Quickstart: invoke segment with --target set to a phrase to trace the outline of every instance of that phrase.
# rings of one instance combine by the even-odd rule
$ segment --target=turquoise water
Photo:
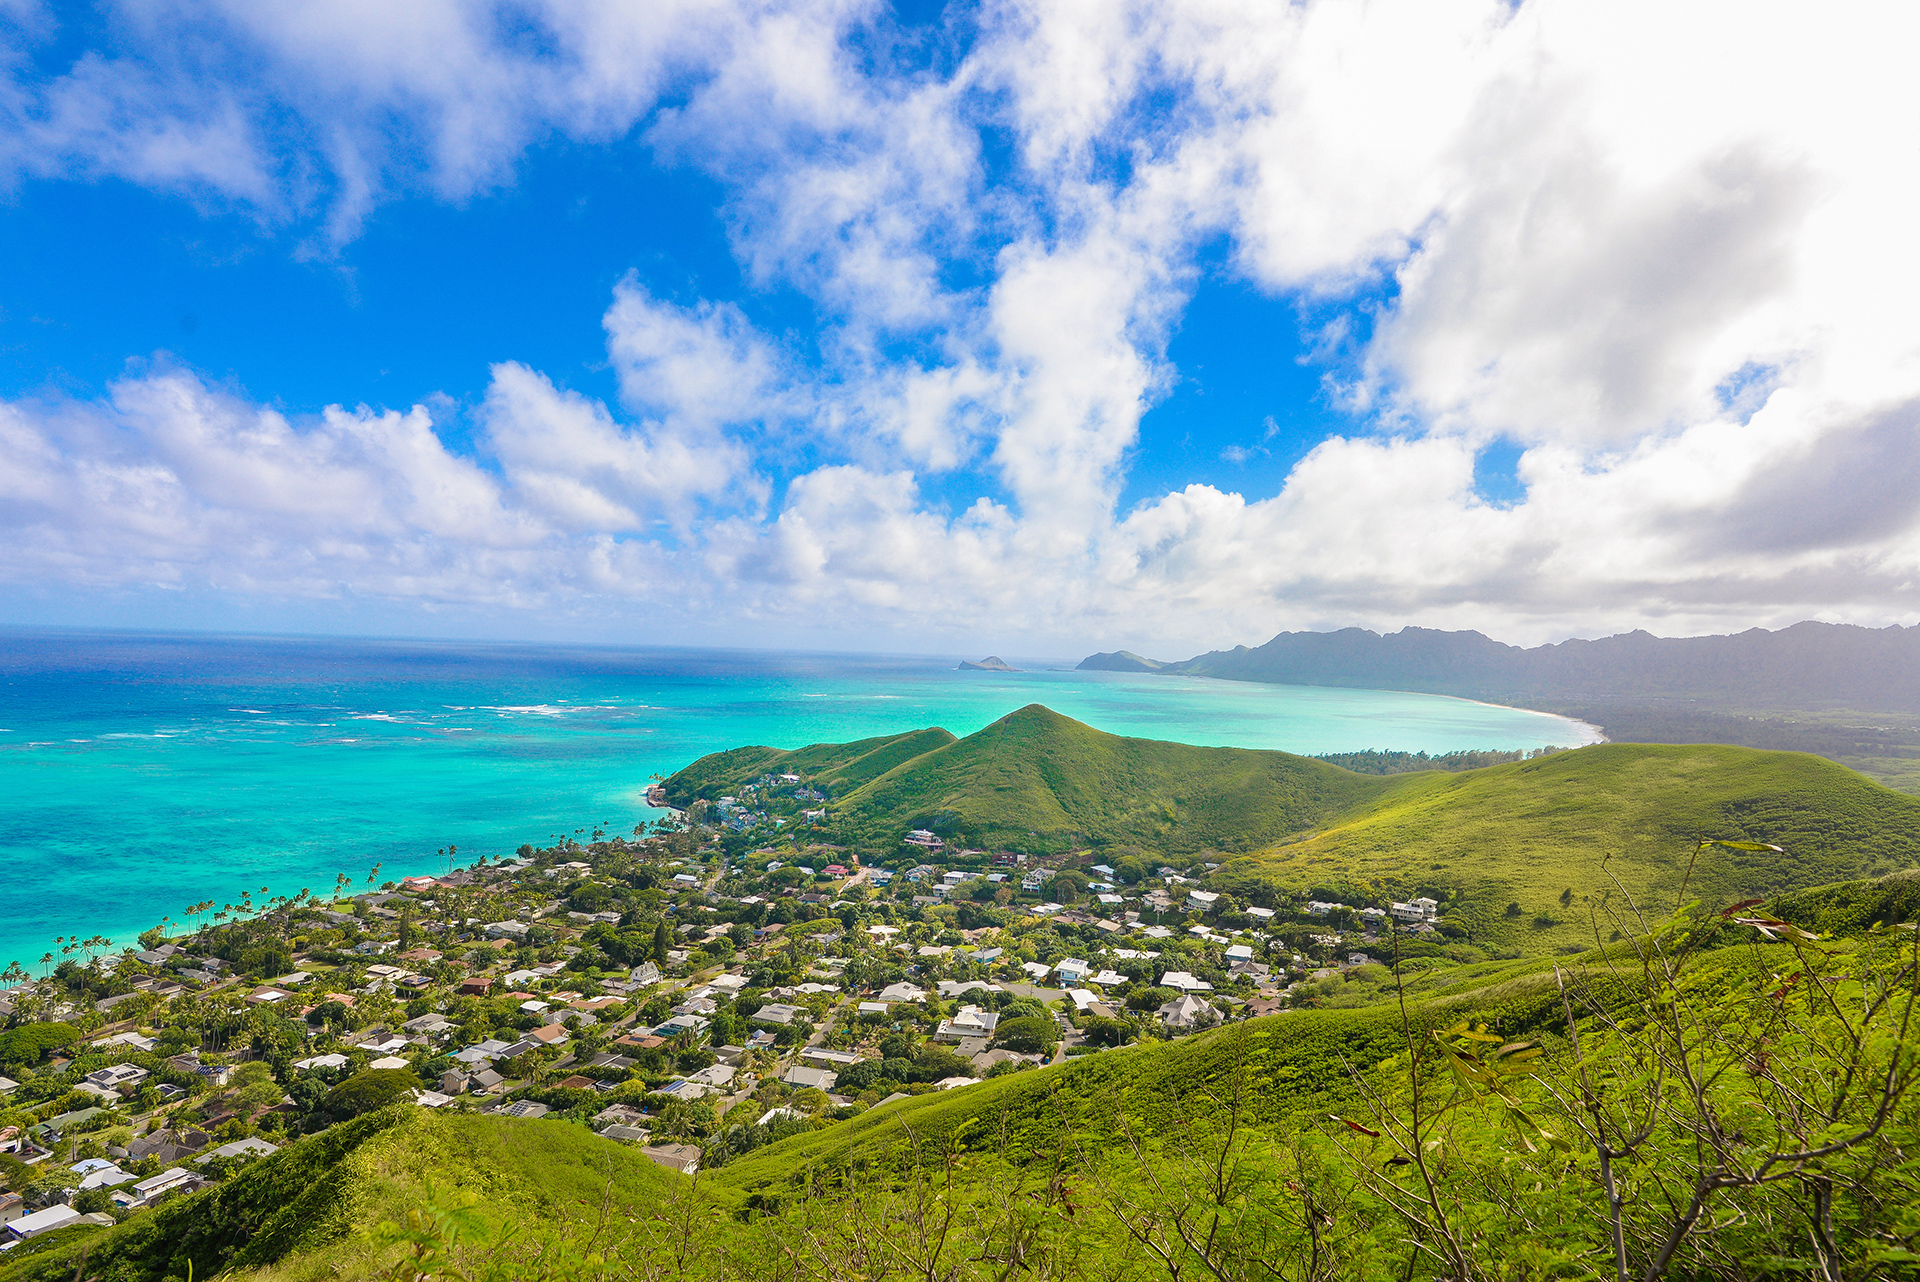
[[[1037,669],[1010,675],[955,671],[952,658],[337,640],[0,632],[0,855],[8,890],[0,899],[0,963],[37,960],[57,936],[104,934],[121,942],[194,901],[331,888],[342,871],[362,885],[375,864],[381,880],[445,869],[435,850],[457,843],[463,862],[596,825],[617,834],[654,815],[641,798],[647,781],[708,752],[749,743],[794,747],[939,725],[963,736],[1032,701],[1110,732],[1193,743],[1299,751],[1508,749],[1589,742],[1591,729],[1545,714],[1425,695]]]

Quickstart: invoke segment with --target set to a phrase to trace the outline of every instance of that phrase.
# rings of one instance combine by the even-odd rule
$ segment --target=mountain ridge
[[[1282,632],[1258,647],[1237,646],[1167,663],[1122,651],[1091,655],[1079,665],[1082,670],[1140,671],[1290,684],[1396,689],[1502,701],[1550,700],[1685,699],[1720,705],[1779,709],[1870,708],[1920,712],[1920,626],[1877,629],[1808,621],[1777,631],[1756,628],[1735,634],[1662,639],[1641,629],[1596,640],[1575,639],[1528,648],[1498,642],[1477,631],[1444,631],[1410,626],[1386,635],[1355,627],[1328,632]]]

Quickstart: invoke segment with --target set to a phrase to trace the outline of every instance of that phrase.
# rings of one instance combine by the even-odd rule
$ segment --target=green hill
[[[850,790],[924,753],[955,742],[955,736],[942,728],[928,728],[897,735],[882,736],[845,744],[814,744],[793,751],[754,745],[706,755],[663,781],[668,803],[681,808],[698,799],[715,800],[766,774],[794,773],[837,794]]]
[[[1685,870],[1675,857],[1702,837],[1772,843],[1782,852],[1710,851],[1692,872],[1697,891],[1724,899],[1770,894],[1920,865],[1920,802],[1819,757],[1721,746],[1604,745],[1479,770],[1366,776],[1282,752],[1197,747],[1108,735],[1034,704],[962,740],[938,730],[792,752],[751,748],[702,758],[667,782],[670,795],[716,797],[767,771],[788,771],[831,784],[832,818],[845,840],[870,849],[891,849],[910,828],[927,827],[967,844],[1037,850],[1126,845],[1173,857],[1209,850],[1235,853],[1219,880],[1255,903],[1316,892],[1353,901],[1432,894],[1480,941],[1539,952],[1591,939],[1589,913],[1619,882],[1634,895],[1671,895]]]
[[[1891,872],[1920,863],[1920,802],[1822,758],[1728,746],[1601,745],[1526,762],[1458,773],[1397,776],[1398,787],[1301,840],[1231,861],[1224,878],[1243,893],[1303,892],[1315,887],[1376,889],[1399,896],[1423,891],[1456,900],[1448,912],[1471,926],[1476,942],[1498,942],[1533,950],[1592,941],[1589,915],[1612,891],[1615,877],[1627,891],[1670,908],[1686,867],[1676,856],[1702,837],[1772,843],[1783,851],[1708,850],[1691,873],[1694,892],[1722,901]]]
[[[1041,850],[1088,842],[1138,844],[1185,854],[1209,848],[1247,849],[1321,825],[1394,784],[1286,753],[1201,747],[1109,735],[1035,704],[1018,710],[963,740],[938,729],[842,746],[818,746],[787,753],[752,748],[702,758],[666,781],[669,798],[716,797],[763,773],[787,771],[817,780],[836,791],[831,813],[849,836],[861,844],[891,848],[911,828],[928,827],[958,842]],[[872,767],[891,761],[883,772],[867,774]]]

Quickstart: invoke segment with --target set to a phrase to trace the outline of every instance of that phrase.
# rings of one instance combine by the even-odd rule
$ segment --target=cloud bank
[[[1907,225],[1919,181],[1904,130],[1920,105],[1901,14],[1886,9],[1412,0],[1369,4],[989,3],[932,29],[904,29],[873,3],[185,5],[133,0],[109,8],[110,43],[52,66],[53,15],[16,8],[0,110],[0,182],[124,180],[248,214],[315,253],[337,252],[385,201],[485,199],[545,140],[637,148],[717,180],[730,242],[752,289],[798,291],[820,319],[808,344],[758,330],[732,299],[673,302],[625,281],[603,317],[619,403],[586,399],[513,360],[489,369],[472,448],[450,448],[431,407],[334,409],[299,422],[166,364],[136,367],[102,399],[0,403],[0,493],[12,581],[111,590],[155,585],[315,600],[347,595],[498,611],[670,609],[727,640],[744,624],[1052,642],[1198,647],[1305,625],[1476,626],[1518,641],[1643,623],[1665,632],[1825,618],[1913,621],[1920,565],[1920,251]],[[1142,416],[1173,384],[1165,349],[1210,254],[1224,244],[1230,273],[1300,307],[1353,428],[1314,447],[1271,494],[1192,486],[1122,508]],[[1523,499],[1496,505],[1475,491],[1475,459],[1500,441],[1518,446]]]

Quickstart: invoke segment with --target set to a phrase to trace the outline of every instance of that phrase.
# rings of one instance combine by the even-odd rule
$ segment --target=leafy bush
[[[412,1071],[400,1069],[368,1070],[349,1078],[333,1088],[321,1101],[321,1110],[334,1120],[344,1120],[360,1116],[408,1098],[419,1088],[419,1080]]]
[[[1050,1018],[1028,1016],[1001,1021],[996,1028],[993,1040],[995,1045],[1022,1053],[1042,1053],[1051,1049],[1058,1041],[1058,1028]]]

